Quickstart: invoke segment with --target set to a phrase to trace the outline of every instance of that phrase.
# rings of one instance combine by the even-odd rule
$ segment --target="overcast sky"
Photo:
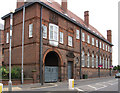
[[[112,31],[112,43],[114,44],[113,51],[113,65],[117,65],[118,63],[118,3],[120,0],[68,0],[68,9],[70,10],[77,15],[83,19],[84,19],[84,11],[88,10],[89,12],[89,16],[90,24],[99,30],[100,34],[101,32],[102,34],[106,39],[107,35],[107,30],[111,29]],[[0,17],[4,16],[5,14],[9,13],[10,10],[14,10],[16,7],[16,0],[2,0],[0,4]],[[4,24],[4,20],[3,22],[0,18],[0,23]],[[62,1],[60,0],[54,0],[60,3]]]

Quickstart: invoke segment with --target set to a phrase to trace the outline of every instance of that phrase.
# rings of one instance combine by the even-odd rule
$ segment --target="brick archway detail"
[[[57,49],[51,48],[49,49],[47,49],[44,54],[43,59],[43,66],[45,64],[45,60],[46,56],[49,52],[53,51],[57,53],[60,59],[60,64],[62,65],[63,64],[62,57],[60,53]]]

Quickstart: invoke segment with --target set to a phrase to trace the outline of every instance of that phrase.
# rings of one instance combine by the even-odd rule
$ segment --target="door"
[[[57,82],[58,80],[58,67],[50,66],[45,66],[45,82]]]
[[[72,62],[68,62],[68,79],[72,79]]]

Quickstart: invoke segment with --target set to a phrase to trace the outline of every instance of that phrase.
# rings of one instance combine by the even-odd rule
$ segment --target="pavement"
[[[114,85],[115,88],[114,89],[116,88],[116,92],[118,88],[117,89],[115,85],[116,84],[118,84],[117,82],[117,78],[116,80],[113,76],[109,77],[111,76],[108,77],[94,78],[85,79],[75,80],[75,90],[73,91],[94,91],[101,90],[109,86],[110,86]],[[69,90],[68,87],[68,81],[63,81],[65,82],[48,83],[44,83],[43,87],[40,83],[31,84],[15,85],[12,86],[12,90],[15,91],[72,91],[74,90]],[[4,86],[3,90],[6,91],[8,91],[8,86]]]

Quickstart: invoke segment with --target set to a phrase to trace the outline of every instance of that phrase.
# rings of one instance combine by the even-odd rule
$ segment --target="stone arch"
[[[57,49],[51,48],[49,49],[48,49],[44,52],[43,61],[43,66],[45,63],[45,58],[48,53],[53,51],[57,53],[60,58],[61,65],[62,63],[63,65],[63,60],[61,54]]]

